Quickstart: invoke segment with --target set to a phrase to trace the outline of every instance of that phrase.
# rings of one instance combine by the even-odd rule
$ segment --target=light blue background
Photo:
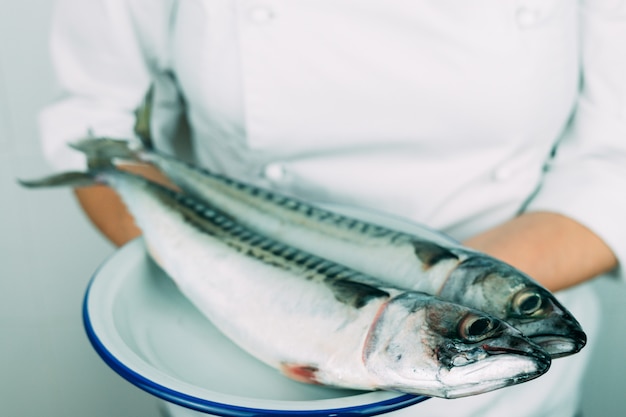
[[[50,172],[38,145],[37,112],[58,93],[55,89],[47,54],[47,35],[53,1],[47,0],[0,0],[0,329],[0,415],[16,417],[146,417],[159,416],[157,401],[119,377],[105,365],[91,348],[82,328],[81,313],[82,297],[91,274],[114,249],[96,233],[78,207],[69,190],[26,191],[15,184],[15,177],[30,178]],[[604,318],[601,339],[585,383],[584,408],[585,416],[623,417],[626,409],[626,363],[623,356],[626,351],[626,285],[599,280],[595,285],[602,297]]]

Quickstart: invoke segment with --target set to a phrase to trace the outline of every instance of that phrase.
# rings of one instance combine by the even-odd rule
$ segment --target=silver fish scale
[[[227,216],[208,206],[190,197],[182,195],[163,187],[157,186],[160,194],[172,199],[201,218],[204,230],[217,236],[230,246],[240,252],[284,269],[301,271],[305,278],[315,280],[319,279],[333,286],[341,282],[342,289],[352,284],[367,286],[374,285],[392,288],[388,285],[382,285],[381,281],[344,266],[305,252],[288,245],[270,239],[253,232],[241,226]],[[196,223],[198,219],[193,219],[189,216],[185,216],[187,220]],[[389,294],[384,291],[375,288],[377,294]],[[338,290],[334,286],[333,291]]]

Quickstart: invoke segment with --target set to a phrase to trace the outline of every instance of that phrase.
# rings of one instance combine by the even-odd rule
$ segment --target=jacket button
[[[516,19],[519,26],[522,29],[530,27],[534,25],[538,22],[541,17],[541,13],[539,10],[535,10],[527,8],[519,8],[516,13]]]
[[[253,6],[248,11],[248,16],[249,20],[255,23],[266,23],[270,21],[274,18],[274,12],[269,7],[263,6]]]

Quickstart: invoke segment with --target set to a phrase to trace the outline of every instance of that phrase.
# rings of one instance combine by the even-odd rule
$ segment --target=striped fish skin
[[[510,323],[529,337],[534,338],[555,358],[577,353],[586,344],[586,335],[573,315],[549,292],[525,274],[492,257],[465,248],[447,236],[424,227],[411,226],[419,232],[411,234],[385,227],[335,212],[243,182],[199,168],[155,151],[140,147],[131,149],[127,142],[108,139],[88,139],[74,145],[88,155],[96,154],[140,160],[154,164],[184,191],[230,215],[249,228],[285,243],[383,279],[391,285],[439,296],[444,299],[484,311]],[[490,280],[483,279],[488,270]]]
[[[227,217],[190,198],[171,198],[175,193],[164,192],[141,212],[156,215],[159,202],[184,218],[184,224],[174,223],[174,231],[184,230],[200,239],[194,249],[170,247],[169,235],[152,238],[169,244],[158,251],[155,257],[174,264],[163,267],[172,275],[181,269],[181,261],[193,269],[180,285],[199,308],[220,326],[223,332],[260,359],[293,377],[294,369],[307,369],[309,373],[304,381],[363,389],[390,389],[448,398],[477,394],[533,378],[548,370],[551,357],[508,325],[483,313],[445,302],[424,294],[387,287],[371,277],[256,234],[240,226]],[[205,265],[192,264],[201,256],[183,258],[185,253],[203,252],[210,244],[218,247],[217,255],[203,257]],[[198,278],[212,268],[217,268],[221,275],[207,287],[196,287]],[[165,222],[160,216],[142,227],[151,236],[150,228],[156,223],[161,231]],[[135,188],[120,192],[128,200],[141,195]],[[235,293],[240,305],[230,304]],[[226,288],[218,288],[227,280]],[[478,330],[469,331],[472,325]]]
[[[536,378],[549,369],[551,357],[509,325],[482,312],[441,300],[426,294],[382,285],[376,279],[256,234],[202,203],[129,174],[116,171],[104,171],[96,177],[117,190],[135,217],[151,255],[172,278],[183,293],[226,335],[257,358],[301,381],[360,389],[388,389],[447,398],[454,398],[482,393]],[[83,184],[85,178],[75,175],[62,175],[36,182],[25,182],[31,186],[60,185],[66,181]]]

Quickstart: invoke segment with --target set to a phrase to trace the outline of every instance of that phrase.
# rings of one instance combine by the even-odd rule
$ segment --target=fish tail
[[[61,186],[82,187],[102,183],[104,182],[99,179],[97,173],[91,171],[87,172],[76,172],[72,171],[48,176],[39,179],[29,180],[17,179],[18,183],[23,186],[29,188],[57,187]]]
[[[140,161],[140,157],[127,141],[107,138],[87,138],[71,143],[69,146],[84,153],[87,158],[87,171],[70,171],[53,174],[42,178],[30,180],[17,179],[18,183],[27,188],[36,188],[59,187],[65,186],[74,188],[83,187],[99,184],[107,184],[111,173],[119,171],[113,162],[117,159],[136,161]]]

